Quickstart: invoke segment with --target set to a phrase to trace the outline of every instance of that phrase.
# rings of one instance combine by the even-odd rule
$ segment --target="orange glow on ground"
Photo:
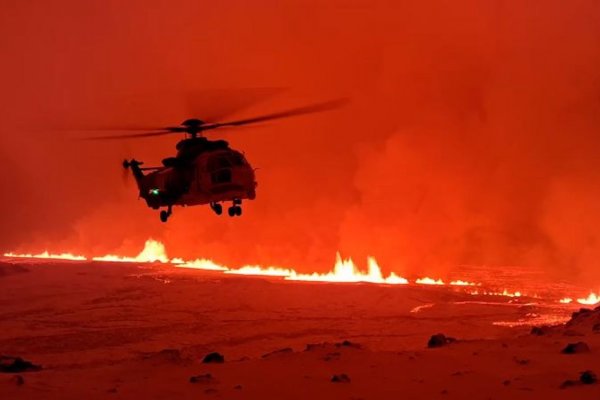
[[[78,255],[74,255],[70,253],[64,253],[56,254],[50,253],[47,251],[37,254],[17,254],[12,252],[4,253],[2,256],[12,258],[24,258],[47,259],[68,260],[77,261],[83,261],[88,259],[83,256]]]
[[[292,272],[291,270],[282,268],[274,267],[247,266],[246,266],[244,266],[238,269],[228,269],[223,272],[227,274],[248,275],[253,275],[272,276],[285,277],[289,276]]]
[[[222,272],[226,274],[239,275],[277,277],[292,281],[343,283],[366,283],[400,285],[417,284],[415,285],[452,286],[463,290],[471,295],[494,296],[501,296],[510,298],[529,297],[538,297],[538,296],[505,289],[501,291],[481,289],[482,283],[458,279],[446,283],[441,279],[436,279],[428,277],[418,278],[411,281],[392,272],[385,278],[375,258],[367,257],[367,271],[360,270],[351,258],[344,259],[338,252],[333,270],[325,273],[299,273],[293,269],[273,266],[265,267],[257,265],[248,265],[237,268],[231,268],[208,259],[187,260],[180,258],[169,258],[164,245],[160,242],[149,238],[145,243],[142,251],[137,256],[109,255],[89,257],[67,253],[51,253],[47,251],[37,254],[21,254],[12,252],[4,253],[4,257],[16,258],[51,259],[61,260],[84,261],[89,260],[107,262],[151,263],[157,262],[168,263],[180,268],[188,268]],[[580,298],[566,297],[555,300],[563,304],[577,303],[587,305],[594,305],[600,302],[600,296],[591,292],[587,298]]]

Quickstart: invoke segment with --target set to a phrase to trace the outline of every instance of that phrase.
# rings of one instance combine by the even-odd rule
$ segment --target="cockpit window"
[[[242,154],[231,152],[233,153],[226,153],[212,156],[207,163],[207,168],[209,172],[212,172],[220,169],[229,168],[233,166],[239,166],[246,165],[246,161]]]
[[[207,168],[210,172],[225,168],[229,168],[233,165],[232,164],[227,155],[224,154],[220,155],[214,156],[209,159],[207,163]]]

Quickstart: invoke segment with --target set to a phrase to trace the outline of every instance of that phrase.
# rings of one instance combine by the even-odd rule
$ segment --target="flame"
[[[63,253],[57,254],[49,253],[47,250],[42,253],[36,254],[19,254],[11,252],[5,253],[4,252],[3,256],[13,258],[24,258],[47,259],[56,259],[65,260],[80,261],[84,261],[88,259],[84,256],[78,255],[74,255],[70,253]]]
[[[135,257],[115,255],[108,255],[90,258],[95,261],[150,263],[154,262],[169,263],[182,268],[191,268],[215,271],[236,275],[255,275],[277,277],[293,281],[334,282],[341,282],[354,283],[361,282],[381,284],[404,285],[411,283],[406,279],[392,272],[385,278],[376,260],[372,257],[367,257],[367,271],[362,271],[356,266],[351,258],[343,259],[339,253],[336,254],[336,259],[333,269],[326,273],[298,273],[294,269],[271,266],[265,267],[254,265],[248,265],[235,269],[217,263],[208,259],[185,260],[181,258],[168,258],[165,247],[161,242],[149,238],[145,243],[142,251]],[[519,291],[510,291],[506,289],[502,291],[492,291],[481,289],[482,284],[458,279],[448,282],[449,286],[464,287],[465,292],[472,295],[503,296],[511,298],[528,297],[539,297],[535,295],[526,295]],[[19,254],[11,252],[2,254],[6,257],[17,258],[56,259],[62,260],[85,261],[88,257],[66,253],[54,254],[47,251],[39,254]],[[414,284],[423,285],[448,285],[441,279],[435,279],[428,277],[414,279]],[[591,292],[587,298],[579,298],[575,301],[580,304],[591,305],[600,303],[600,295]],[[560,303],[567,304],[574,302],[573,298],[566,297],[558,300]],[[473,286],[479,288],[472,290]]]
[[[516,297],[520,297],[524,295],[519,291],[511,292],[505,289],[502,292],[481,290],[473,290],[469,292],[469,294],[474,295],[500,296],[515,298]],[[538,297],[534,295],[529,297]]]
[[[450,282],[450,285],[455,286],[479,286],[481,285],[480,283],[476,283],[465,281],[459,280],[455,280]]]
[[[435,280],[431,278],[427,277],[423,278],[420,278],[415,281],[416,284],[427,285],[445,285],[445,284],[441,279]]]
[[[377,262],[373,257],[368,257],[367,261],[368,265],[368,270],[366,274],[358,269],[350,258],[344,260],[338,252],[336,255],[336,262],[333,271],[322,274],[317,273],[307,274],[299,274],[292,270],[289,276],[285,277],[286,280],[305,281],[334,282],[345,282],[345,283],[360,282],[394,284],[408,284],[408,280],[392,273],[388,277],[384,278]]]
[[[180,267],[198,269],[206,270],[219,271],[226,271],[230,268],[217,264],[211,260],[205,259],[198,259],[191,261],[185,261],[181,259],[175,259],[177,262],[177,266]]]
[[[599,296],[594,293],[590,293],[587,298],[581,298],[577,299],[578,304],[589,305],[594,305],[600,302],[600,296]]]
[[[502,293],[500,293],[500,295],[508,297],[520,297],[522,296],[521,292],[517,291],[513,292],[510,292],[505,289],[504,289]]]
[[[145,243],[144,248],[136,257],[132,257],[113,255],[107,255],[99,257],[94,257],[91,259],[95,261],[116,262],[158,262],[167,263],[170,261],[166,254],[165,246],[160,242],[149,238]],[[179,259],[175,260],[179,262]]]

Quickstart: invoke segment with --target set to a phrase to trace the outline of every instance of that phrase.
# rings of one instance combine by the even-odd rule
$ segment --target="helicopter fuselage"
[[[165,221],[171,213],[171,207],[176,205],[187,206],[210,204],[212,209],[219,215],[222,211],[221,202],[231,201],[233,205],[229,211],[231,216],[241,214],[240,204],[243,199],[253,200],[256,195],[255,190],[257,185],[254,170],[247,161],[243,154],[230,148],[226,141],[209,141],[204,137],[183,140],[177,144],[178,156],[164,159],[162,167],[151,168],[152,172],[144,174],[142,168],[131,163],[133,171],[139,190],[139,194],[146,202],[149,207],[156,209],[163,207],[168,207],[166,214],[161,213],[161,220]]]

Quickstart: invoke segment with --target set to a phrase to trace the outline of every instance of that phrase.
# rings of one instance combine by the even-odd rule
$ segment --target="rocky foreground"
[[[288,399],[324,398],[331,399],[534,399],[600,399],[597,375],[600,371],[600,309],[576,310],[569,321],[562,325],[513,328],[494,325],[494,321],[517,321],[534,312],[544,312],[540,305],[478,301],[461,293],[431,288],[394,288],[371,285],[334,285],[300,284],[251,278],[229,278],[196,271],[172,272],[165,267],[140,269],[134,266],[76,264],[58,265],[20,265],[18,271],[5,267],[0,278],[0,398],[47,399],[196,399],[200,398],[247,399],[283,398]]]

